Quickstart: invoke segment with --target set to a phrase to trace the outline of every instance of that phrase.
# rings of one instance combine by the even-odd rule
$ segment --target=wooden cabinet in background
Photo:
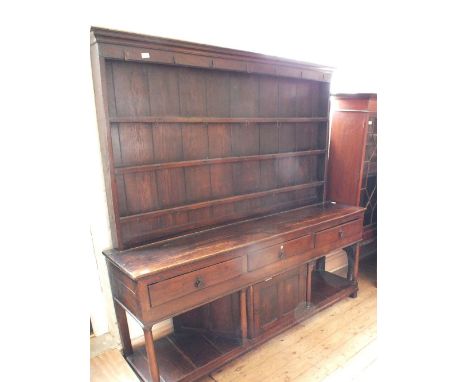
[[[336,94],[332,97],[331,118],[330,147],[327,190],[329,199],[336,202],[365,207],[363,240],[361,244],[364,252],[376,251],[377,226],[377,94]]]
[[[327,175],[329,95],[330,70],[322,66],[229,49],[97,28],[91,28],[91,54],[97,114],[113,244],[113,248],[105,251],[124,358],[143,381],[194,381],[333,303],[350,296],[355,297],[358,290],[357,273],[364,209],[354,205],[330,203],[326,195]],[[346,249],[350,266],[347,277],[336,276],[325,270],[325,257],[330,251]],[[139,323],[144,333],[145,345],[132,343],[127,324],[127,312]],[[173,332],[155,340],[152,325],[173,318]]]

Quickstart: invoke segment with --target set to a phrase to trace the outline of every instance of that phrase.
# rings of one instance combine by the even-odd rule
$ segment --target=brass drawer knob
[[[195,281],[194,285],[196,288],[200,288],[204,286],[204,282],[202,278],[201,277],[197,277],[196,281]]]
[[[280,259],[284,259],[285,255],[284,248],[283,244],[280,248],[279,257]]]

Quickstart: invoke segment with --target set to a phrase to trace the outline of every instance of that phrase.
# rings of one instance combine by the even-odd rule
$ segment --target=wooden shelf
[[[328,117],[189,117],[175,116],[173,117],[169,116],[165,117],[151,116],[134,116],[130,117],[115,117],[109,118],[109,123],[142,123],[146,124],[159,123],[225,123],[241,124],[250,123],[303,123],[326,122],[328,121]]]
[[[315,150],[299,151],[267,154],[244,156],[218,158],[211,158],[192,160],[173,162],[159,163],[139,165],[134,166],[118,167],[115,168],[115,174],[135,173],[142,172],[174,168],[183,168],[196,166],[242,162],[260,160],[260,161],[267,160],[284,158],[308,156],[321,155],[326,153],[326,149],[319,149]]]
[[[314,311],[323,309],[338,300],[343,298],[343,296],[348,295],[357,290],[357,287],[354,283],[349,281],[345,278],[326,271],[314,271],[312,275],[311,300],[311,307]]]
[[[210,364],[210,363],[222,361],[225,356],[229,355],[237,350],[242,351],[241,340],[217,336],[212,334],[192,331],[188,332],[183,331],[170,334],[170,335],[154,341],[156,352],[158,356],[161,381],[169,382],[180,381],[197,372],[201,368]],[[144,346],[134,347],[134,354],[127,356],[127,360],[132,367],[144,381],[151,381],[149,371],[146,351]]]
[[[125,223],[126,222],[144,219],[150,219],[171,213],[182,212],[194,210],[232,202],[236,202],[258,198],[264,196],[293,191],[304,190],[322,186],[326,183],[323,181],[313,181],[313,182],[274,189],[247,194],[233,196],[225,198],[185,205],[159,210],[158,210],[120,217],[120,221]]]

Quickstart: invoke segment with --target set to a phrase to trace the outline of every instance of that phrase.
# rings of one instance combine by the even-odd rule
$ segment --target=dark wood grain
[[[139,123],[143,124],[158,123],[177,124],[182,123],[205,124],[217,124],[221,123],[228,124],[254,124],[258,123],[262,124],[269,123],[296,123],[305,124],[317,122],[327,122],[329,117],[195,117],[173,116],[167,116],[163,117],[155,116],[128,116],[126,117],[113,117],[108,119],[112,123]]]
[[[314,308],[317,308],[321,305],[327,303],[327,300],[336,296],[337,292],[347,289],[353,284],[345,278],[339,276],[325,271],[315,271],[312,275],[312,286],[311,303]]]
[[[157,185],[160,208],[169,208],[180,205],[185,203],[187,199],[186,194],[184,174],[184,170],[180,168],[172,168],[168,169],[164,169],[157,171]]]
[[[184,68],[179,68],[179,96],[180,112],[181,116],[202,116],[206,115],[206,98],[199,95],[205,95],[206,93],[205,72],[200,70]]]
[[[198,367],[202,366],[211,360],[215,359],[221,355],[221,352],[207,340],[204,337],[194,333],[178,333],[176,332],[169,338],[179,350],[185,355]]]
[[[258,117],[258,76],[233,73],[230,76],[230,117]]]
[[[353,205],[359,205],[363,157],[364,159],[365,141],[367,134],[367,115],[358,113],[334,112],[332,135],[330,143],[330,156],[328,170],[328,195],[331,200],[341,203]]]
[[[314,182],[322,180],[324,160],[312,163],[295,157],[306,155],[326,155],[326,146],[320,142],[318,130],[324,130],[320,123],[329,119],[316,107],[308,108],[307,103],[323,99],[322,88],[308,80],[262,77],[257,74],[214,72],[195,68],[197,60],[176,54],[173,66],[131,62],[113,61],[109,66],[107,89],[113,96],[109,108],[113,149],[111,153],[115,158],[114,174],[124,176],[115,180],[114,192],[119,208],[118,217],[123,224],[116,233],[123,249],[165,237],[171,232],[180,233],[276,211],[301,204],[300,195],[293,192],[283,192],[274,199],[267,199],[261,192],[277,193],[277,189],[299,185],[323,186]],[[226,203],[221,214],[213,211],[213,206],[218,206],[220,197]],[[319,191],[314,193],[318,200],[323,193]],[[180,168],[184,171],[162,171]],[[213,202],[206,205],[196,205],[205,202]],[[173,213],[180,213],[175,219]]]
[[[309,150],[305,151],[296,151],[273,154],[249,155],[232,157],[228,156],[219,158],[215,157],[211,159],[198,159],[192,160],[152,164],[135,166],[121,167],[115,167],[115,174],[121,174],[139,172],[144,172],[159,169],[167,169],[183,167],[189,167],[200,166],[208,164],[213,164],[211,165],[230,163],[253,161],[257,160],[262,161],[268,161],[272,159],[276,159],[292,157],[297,157],[319,155],[325,154],[325,150]],[[213,150],[210,149],[210,155],[213,155]]]
[[[362,237],[362,220],[358,218],[358,220],[335,227],[320,231],[315,233],[315,246],[318,248],[325,247],[327,248],[331,246],[336,247],[337,245],[344,247],[347,241],[354,241],[356,236]]]
[[[196,292],[208,287],[238,276],[242,273],[243,263],[242,257],[231,260],[179,276],[163,281],[149,285],[148,289],[151,302],[151,306],[156,306],[184,295]]]
[[[154,65],[152,66],[148,66],[148,74],[149,94],[151,115],[167,116],[168,115],[180,115],[179,94],[179,88],[178,72],[177,68],[161,65]]]
[[[275,331],[295,320],[296,309],[304,309],[306,300],[306,265],[300,267],[271,278],[253,286],[254,300],[254,319],[253,338],[267,331]]]
[[[152,211],[159,208],[159,204],[158,191],[156,185],[156,177],[154,172],[148,173],[135,173],[127,174],[124,176],[127,210],[132,215]]]
[[[356,94],[336,94],[333,98],[334,109],[332,123],[329,169],[328,194],[330,198],[338,202],[367,207],[364,220],[365,230],[365,240],[375,240],[377,231],[376,227],[377,219],[377,95],[370,93],[358,93]]]
[[[285,117],[292,117],[296,116],[296,86],[297,82],[295,80],[282,78],[278,80],[278,114]]]
[[[331,69],[326,66],[243,51],[171,39],[112,30],[101,28],[91,27],[91,44],[100,44],[103,48],[103,56],[110,59],[116,59],[132,61],[172,64],[176,62],[173,52],[178,52],[179,60],[182,54],[203,57],[212,57],[214,61],[204,60],[192,60],[191,64],[194,66],[215,68],[273,75],[300,77],[311,80],[324,81],[328,82],[330,79]],[[143,58],[140,52],[149,52],[149,57]]]
[[[156,340],[154,345],[156,349],[161,377],[162,377],[164,381],[177,381],[187,375],[195,369],[195,367],[167,338]],[[146,352],[144,348],[137,348],[133,356],[127,358],[132,366],[133,366],[144,381],[152,381],[148,371],[146,370],[148,362]]]
[[[114,89],[114,94],[116,106],[116,116],[146,116],[150,114],[149,91],[147,77],[147,67],[143,65],[135,63],[113,62],[112,69]]]
[[[125,310],[120,304],[114,301],[114,305],[116,316],[116,318],[119,330],[120,337],[122,348],[122,352],[124,356],[128,356],[133,353],[133,349],[131,340],[128,327],[127,319],[126,315]]]
[[[114,249],[105,252],[124,356],[142,380],[171,382],[194,381],[298,322],[339,300],[357,294],[358,261],[364,211],[361,207],[326,202],[330,69],[316,65],[223,48],[114,31],[92,28],[91,45],[96,104],[112,236]],[[342,248],[348,252],[348,279],[326,274],[324,258],[327,252]],[[131,343],[126,318],[128,312],[144,330],[145,346],[135,346]],[[154,341],[151,329],[155,323],[173,317],[174,332]],[[375,151],[369,146],[366,157],[374,158]],[[373,175],[374,163],[369,159],[367,168]],[[366,139],[374,139],[374,131]]]
[[[318,225],[334,219],[357,218],[362,214],[363,208],[345,206],[337,204],[322,205],[306,207],[286,212],[242,222],[163,241],[158,242],[137,248],[122,251],[116,250],[105,251],[104,254],[121,269],[133,278],[140,278],[160,271],[170,267],[179,266],[207,256],[213,256],[225,251],[250,245],[276,235],[283,235],[289,231],[297,230],[313,225]],[[227,247],[225,243],[230,243]]]
[[[246,289],[242,289],[240,293],[239,307],[240,313],[241,334],[242,344],[246,344],[247,339],[248,335],[248,325],[247,310],[248,312],[247,303],[247,291]]]
[[[270,264],[288,259],[292,256],[298,255],[313,249],[313,243],[311,235],[307,235],[302,237],[276,245],[248,253],[248,270],[251,271]]]
[[[152,380],[155,381],[159,381],[160,377],[159,372],[159,368],[156,356],[155,346],[154,345],[154,341],[151,329],[143,328],[144,333],[146,353],[148,362],[148,366]]]
[[[232,294],[219,298],[209,303],[188,311],[173,318],[175,331],[190,331],[198,333],[202,333],[209,339],[217,342],[222,338],[238,340],[242,333],[241,326],[241,315],[242,303],[240,293],[232,293]],[[230,347],[229,342],[225,343],[222,342],[214,346],[223,353],[227,350],[226,346]]]
[[[159,210],[146,213],[140,213],[134,214],[120,218],[121,222],[130,222],[128,221],[147,219],[157,217],[171,213],[201,209],[207,207],[236,202],[259,198],[264,196],[287,193],[291,191],[314,188],[325,184],[322,180],[309,183],[275,188],[264,191],[254,192],[244,194],[220,199],[214,199],[209,201],[189,204],[186,205],[163,210]],[[188,173],[189,180],[194,182],[195,184],[198,178],[197,174],[206,179],[208,176],[207,172],[205,167],[201,172],[188,172],[191,168],[186,171],[186,179]],[[191,198],[196,198],[197,194],[190,193],[191,199],[187,198],[187,201],[192,201]],[[293,179],[290,174],[285,173],[286,179]],[[205,183],[204,187],[207,189],[210,185]],[[243,216],[246,217],[253,214],[248,214]],[[199,193],[200,197],[202,197],[203,193]],[[197,187],[193,189],[197,192]],[[189,192],[194,192],[190,188]],[[187,190],[187,184],[185,188]]]
[[[182,126],[181,124],[174,125],[170,125],[162,123],[157,123],[153,125],[153,138],[154,158],[154,162],[159,163],[183,161],[183,149]]]
[[[209,117],[221,117],[230,116],[230,72],[219,72],[213,71],[207,73],[206,80],[206,102],[207,110],[206,115]]]

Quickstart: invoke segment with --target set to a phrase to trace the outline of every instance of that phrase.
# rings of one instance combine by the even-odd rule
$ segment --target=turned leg
[[[247,332],[248,338],[253,338],[255,334],[254,330],[255,326],[254,317],[253,293],[253,288],[254,287],[250,286],[246,289],[246,296],[247,302],[246,300],[247,312],[247,318],[248,322],[247,327]]]
[[[357,282],[359,275],[359,268],[360,252],[360,248],[361,244],[357,242],[356,247],[355,259],[354,268],[354,273],[353,271],[354,278],[356,281]]]
[[[248,325],[247,324],[247,306],[246,289],[242,289],[240,292],[240,312],[241,330],[242,344],[245,344],[247,341],[247,335],[248,337],[247,329]]]
[[[307,286],[306,295],[307,305],[309,308],[312,304],[312,278],[314,269],[314,265],[312,261],[307,264]]]
[[[122,348],[123,355],[126,356],[133,354],[133,349],[130,337],[128,326],[127,318],[125,310],[119,303],[114,300],[114,305],[116,316],[120,337]]]
[[[352,293],[348,296],[352,298],[357,298],[358,292],[356,291]]]
[[[149,328],[143,328],[147,356],[149,369],[152,381],[153,382],[160,382],[159,372],[156,355],[153,338],[151,327]]]
[[[345,248],[347,255],[348,260],[347,279],[351,282],[357,285],[359,262],[360,247],[359,244],[355,244],[355,245]],[[350,295],[350,297],[355,298],[357,297],[357,290]]]
[[[326,261],[325,256],[323,256],[316,261],[316,265],[315,269],[318,271],[325,271],[325,267]]]
[[[355,254],[355,249],[354,244],[353,246],[345,248],[345,251],[347,255],[348,264],[347,271],[347,280],[350,281],[354,281],[354,274]]]

